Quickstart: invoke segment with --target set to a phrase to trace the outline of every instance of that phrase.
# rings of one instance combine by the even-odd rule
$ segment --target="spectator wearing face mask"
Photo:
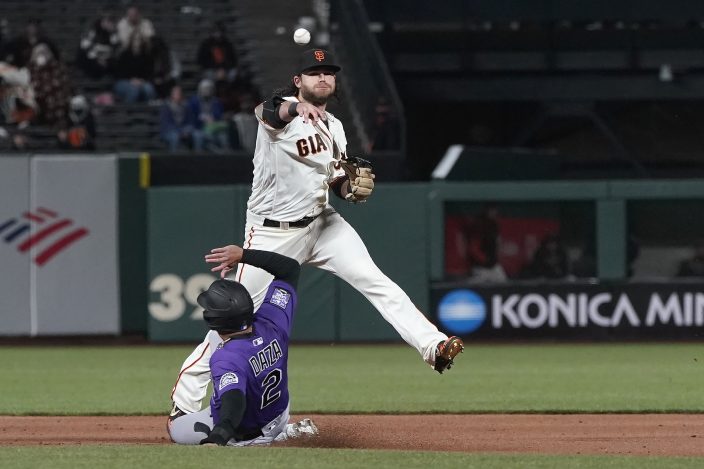
[[[202,79],[198,86],[197,94],[191,97],[189,101],[189,114],[191,121],[190,123],[193,129],[193,136],[194,140],[202,140],[202,148],[216,152],[222,152],[228,149],[228,133],[227,124],[223,118],[223,107],[221,102],[214,94],[215,89],[213,81],[208,79]]]
[[[48,47],[54,57],[58,60],[60,59],[59,51],[55,44],[45,35],[38,20],[30,20],[27,24],[23,33],[10,41],[4,51],[5,56],[2,60],[19,68],[28,66],[31,60],[32,54],[36,46],[44,45]]]
[[[68,112],[67,127],[58,132],[59,145],[61,148],[75,150],[95,150],[96,147],[95,142],[96,134],[95,121],[88,101],[84,95],[78,95],[73,97],[70,101]]]
[[[60,126],[65,124],[67,107],[70,97],[70,86],[66,69],[62,63],[56,58],[49,47],[45,44],[39,44],[32,51],[29,67],[32,86],[34,90],[39,110],[37,121],[41,123]]]

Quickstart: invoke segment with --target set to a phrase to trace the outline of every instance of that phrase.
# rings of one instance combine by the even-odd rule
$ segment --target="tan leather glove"
[[[372,193],[374,186],[374,180],[375,176],[373,173],[371,168],[357,168],[355,172],[355,179],[350,178],[349,192],[346,197],[347,200],[357,203],[364,202]]]
[[[364,202],[372,193],[374,186],[374,181],[375,176],[370,162],[359,157],[351,156],[346,156],[339,161],[341,165],[347,175],[349,182],[348,194],[344,198],[350,202],[355,203]]]

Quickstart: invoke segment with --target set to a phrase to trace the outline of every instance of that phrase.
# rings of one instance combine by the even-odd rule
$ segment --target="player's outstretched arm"
[[[219,271],[222,278],[233,269],[236,263],[240,262],[264,269],[273,275],[276,279],[284,281],[296,288],[300,272],[300,266],[298,262],[293,259],[274,252],[245,249],[235,245],[229,245],[219,248],[212,249],[210,254],[205,255],[206,262],[219,264],[211,269],[214,273]]]
[[[324,111],[309,103],[288,101],[278,97],[274,97],[273,99],[265,101],[255,109],[255,114],[270,126],[276,129],[282,129],[296,117],[302,117],[304,123],[316,124],[320,121],[326,120],[327,116]]]

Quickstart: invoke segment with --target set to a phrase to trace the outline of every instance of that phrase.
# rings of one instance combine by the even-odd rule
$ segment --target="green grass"
[[[408,413],[465,412],[704,412],[704,346],[695,344],[561,345],[470,345],[453,369],[440,376],[422,362],[414,350],[407,346],[292,346],[289,365],[292,411],[301,413]],[[0,414],[28,415],[117,414],[163,414],[168,410],[170,391],[181,364],[192,348],[181,346],[134,346],[130,347],[0,347]]]
[[[48,460],[52,469],[79,469],[86,468],[117,469],[152,468],[167,467],[171,469],[184,468],[227,467],[307,469],[326,468],[384,468],[425,469],[431,467],[455,468],[510,469],[570,468],[589,469],[639,469],[662,468],[674,469],[702,467],[703,458],[658,458],[652,457],[580,456],[504,455],[404,451],[341,450],[286,448],[223,448],[122,445],[124,446],[25,447],[0,448],[0,467],[7,469],[23,468],[32,469],[46,466]]]
[[[704,412],[704,346],[695,344],[617,345],[469,345],[453,369],[441,376],[431,370],[409,346],[295,346],[291,348],[290,379],[293,413],[522,412]],[[449,467],[500,469],[525,468],[696,468],[704,466],[704,458],[673,458],[604,456],[570,456],[478,454],[439,452],[286,448],[215,448],[141,445],[60,446],[0,447],[0,468],[42,468],[49,460],[52,468],[183,468],[219,466],[229,461],[239,467],[336,468],[399,467],[410,468]],[[163,414],[169,409],[169,393],[181,363],[192,348],[183,346],[109,347],[0,347],[0,414],[33,415],[118,414]]]

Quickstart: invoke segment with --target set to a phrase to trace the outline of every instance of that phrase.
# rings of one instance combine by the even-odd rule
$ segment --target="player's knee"
[[[174,419],[169,419],[167,426],[167,431],[172,442],[181,445],[198,445],[202,439],[207,437],[207,433],[195,431],[193,420],[188,418],[179,417]],[[200,424],[206,427],[205,424]]]

